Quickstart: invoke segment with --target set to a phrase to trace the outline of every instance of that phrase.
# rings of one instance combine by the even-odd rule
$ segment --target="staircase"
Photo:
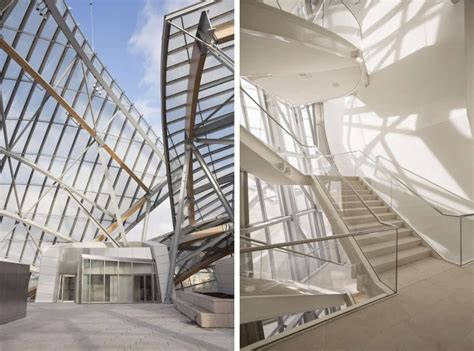
[[[390,209],[367,185],[363,180],[358,177],[344,177],[367,204],[371,210],[377,214],[381,221],[393,224],[399,226],[398,239],[398,265],[401,266],[427,257],[432,255],[432,249],[424,245],[423,241],[417,236],[411,228]],[[340,213],[349,230],[352,232],[368,230],[377,230],[386,229],[387,227],[380,224],[353,192],[348,185],[344,183],[340,188],[335,191],[330,189],[331,198],[339,203]],[[364,236],[359,236],[356,240],[374,268],[379,273],[385,272],[394,269],[396,241],[395,238],[395,230],[390,230],[375,234]]]
[[[233,328],[234,322],[234,298],[222,298],[215,296],[211,296],[214,294],[202,294],[190,291],[177,291],[173,301],[175,306],[178,310],[200,326],[204,328]]]

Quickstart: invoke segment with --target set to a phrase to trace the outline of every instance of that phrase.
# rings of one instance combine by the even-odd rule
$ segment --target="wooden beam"
[[[183,281],[199,271],[204,268],[208,267],[213,263],[219,259],[234,253],[234,249],[232,245],[232,247],[220,252],[216,253],[205,258],[201,261],[197,263],[174,278],[174,282],[175,286],[179,285]]]
[[[124,222],[141,208],[145,205],[146,201],[146,197],[145,196],[141,198],[127,210],[122,214],[121,219],[122,217],[122,222]],[[115,231],[118,227],[118,222],[116,221],[110,225],[107,229],[107,231],[109,234]]]
[[[105,144],[103,140],[98,136],[96,132],[69,104],[24,58],[10,45],[0,36],[0,46],[13,60],[17,62],[20,66],[32,79],[46,90],[50,96],[54,98],[66,111],[68,116],[72,119],[93,138],[98,142],[111,157],[114,161],[118,163],[130,177],[134,179],[137,184],[148,193],[149,189],[141,180],[125,163],[114,151],[109,145]]]
[[[232,227],[230,223],[228,223],[221,225],[217,226],[198,231],[182,236],[179,244],[181,249],[181,245],[188,245],[197,241],[205,239],[209,237],[214,236],[220,235],[231,229]]]
[[[218,44],[222,44],[232,40],[234,40],[234,21],[230,21],[225,23],[220,24],[215,27],[214,37],[216,41]]]
[[[208,50],[206,46],[195,39],[192,51],[190,64],[186,102],[185,135],[185,140],[190,141],[194,138],[194,132],[198,98],[204,66]],[[189,173],[186,188],[189,201],[188,212],[189,223],[192,225],[196,222],[195,216],[194,195],[193,170],[193,158],[191,157],[188,165]],[[206,11],[202,11],[196,35],[202,41],[210,43],[213,35],[213,30]]]

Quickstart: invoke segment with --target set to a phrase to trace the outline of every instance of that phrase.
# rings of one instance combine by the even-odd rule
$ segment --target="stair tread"
[[[369,205],[369,208],[374,209],[386,209],[390,210],[391,209],[387,206],[378,206],[370,207]],[[358,207],[356,208],[349,208],[345,210],[349,210],[352,211],[359,210],[367,210],[367,208],[365,207]]]
[[[196,305],[181,298],[177,297],[173,298],[174,305],[181,305],[185,306],[190,309],[196,313],[203,314],[215,314],[215,313],[204,308],[200,306]]]
[[[386,226],[377,222],[374,217],[374,222],[368,223],[357,224],[349,225],[348,226],[351,230],[353,229],[357,230],[368,229],[372,228],[383,227],[385,228]],[[384,221],[391,224],[404,224],[406,223],[402,220],[398,219],[393,220]]]
[[[398,260],[401,261],[408,257],[420,254],[424,254],[431,253],[431,249],[427,247],[420,245],[416,247],[403,250],[400,250],[398,254]],[[385,255],[374,257],[376,258],[371,259],[372,265],[377,266],[395,261],[394,256],[393,254],[387,254],[389,255]]]
[[[346,204],[361,203],[361,201],[359,200],[355,201],[342,201],[342,204]],[[384,202],[380,199],[374,199],[370,200],[365,200],[366,203],[375,202],[382,202],[382,203]]]
[[[375,221],[375,219],[373,215],[369,213],[369,214],[360,215],[350,216],[343,216],[344,219],[350,220],[368,218],[374,218]],[[376,214],[380,217],[393,216],[395,216],[395,214],[390,212],[386,213]]]
[[[387,240],[373,244],[366,245],[362,246],[364,252],[371,252],[385,248],[391,247],[395,247],[396,243],[395,240],[395,236],[393,236],[393,240]],[[399,246],[404,244],[417,242],[421,244],[421,240],[417,237],[413,236],[409,236],[405,237],[399,238],[398,242]]]
[[[373,241],[375,237],[376,238],[378,243],[379,242],[393,240],[394,237],[395,239],[396,234],[395,230],[391,230],[387,231],[381,232],[374,231],[374,233],[357,237],[357,242],[364,247],[364,243],[368,241]],[[410,228],[399,228],[399,238],[409,236],[411,235],[412,231]],[[365,244],[365,245],[369,245],[370,244]],[[374,235],[377,234],[377,236]]]

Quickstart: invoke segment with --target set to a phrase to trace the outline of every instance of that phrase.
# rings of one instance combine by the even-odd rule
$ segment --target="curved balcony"
[[[319,102],[352,94],[363,84],[368,84],[368,77],[360,48],[361,42],[361,34],[360,25],[343,1],[296,0],[288,1],[264,0],[260,1],[244,0],[241,3],[241,68],[242,76],[292,105],[302,105]]]

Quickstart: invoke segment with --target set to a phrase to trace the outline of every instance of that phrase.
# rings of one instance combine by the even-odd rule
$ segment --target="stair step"
[[[360,201],[357,195],[343,195],[339,198],[341,198],[343,202],[348,201]],[[360,195],[361,198],[365,201],[376,200],[380,200],[377,195],[373,194],[369,195]]]
[[[207,328],[233,328],[233,314],[223,314],[213,313],[203,308],[181,299],[176,296],[173,300],[175,307],[182,313],[202,327]]]
[[[372,258],[380,256],[394,254],[396,247],[396,239],[394,235],[392,240],[376,243],[365,246],[362,247],[362,250],[368,258]],[[399,238],[398,243],[398,249],[400,253],[403,250],[409,249],[421,245],[421,239],[413,236],[406,236],[408,237]]]
[[[367,209],[367,213],[362,215],[348,216],[343,216],[343,218],[344,222],[349,224],[352,225],[360,224],[369,223],[369,224],[377,220],[375,218]],[[396,219],[397,218],[396,214],[389,212],[385,213],[379,214],[376,215],[383,221],[387,221],[389,220]]]
[[[369,230],[373,229],[378,230],[386,228],[388,229],[388,227],[384,225],[377,222],[374,217],[374,221],[370,223],[364,223],[360,224],[348,225],[349,229],[352,231],[358,231]],[[385,221],[385,222],[399,226],[399,227],[404,224],[404,220],[395,219],[397,220],[389,220]]]
[[[366,215],[370,214],[370,213],[366,207],[360,207],[356,208],[347,208],[343,210],[343,215],[348,217],[353,216]],[[372,211],[378,214],[391,213],[389,207],[383,206],[371,207],[369,206]]]
[[[400,251],[398,255],[398,265],[401,266],[421,259],[427,257],[431,255],[431,249],[420,245],[416,247]],[[395,255],[393,254],[383,256],[379,256],[372,259],[370,261],[376,271],[380,273],[385,271],[390,270],[395,268]]]
[[[369,190],[367,186],[366,185],[359,182],[347,182],[349,183],[348,185],[345,181],[343,184],[342,182],[342,189],[345,190],[350,190],[351,188],[351,187],[357,190]],[[350,187],[349,185],[350,183]]]
[[[350,208],[356,208],[365,207],[361,201],[357,199],[357,201],[344,201],[343,199],[341,206],[343,209]],[[364,199],[366,203],[370,208],[375,207],[379,207],[384,205],[383,201],[379,199],[377,200],[369,200],[367,201]]]
[[[382,232],[360,236],[359,235],[356,239],[360,246],[367,246],[373,244],[380,243],[386,241],[394,241],[396,237],[396,230],[390,230]],[[410,228],[399,228],[398,235],[399,239],[413,235]]]
[[[330,194],[332,195],[336,195],[349,196],[354,195],[355,197],[355,192],[353,191],[349,188],[345,189],[343,187],[342,191],[339,189],[331,189]],[[375,195],[371,190],[367,189],[355,189],[358,195]]]

